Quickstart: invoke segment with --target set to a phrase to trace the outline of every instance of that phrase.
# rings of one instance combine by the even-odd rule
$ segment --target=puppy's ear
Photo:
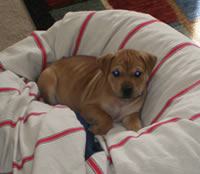
[[[157,59],[157,57],[153,55],[148,53],[144,53],[144,55],[143,53],[141,57],[144,62],[145,65],[147,69],[148,74],[150,75],[156,63]]]
[[[115,55],[111,53],[109,54],[107,54],[103,56],[98,57],[97,59],[97,63],[99,67],[102,71],[104,74],[105,75],[107,76],[109,72],[112,61],[114,59]]]

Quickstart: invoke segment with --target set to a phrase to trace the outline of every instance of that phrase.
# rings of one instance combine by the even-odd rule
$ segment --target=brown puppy
[[[73,110],[80,113],[86,120],[87,122],[91,124],[90,130],[95,134],[105,134],[108,130],[112,128],[112,121],[121,121],[127,129],[136,131],[141,128],[141,123],[139,117],[141,108],[143,105],[146,94],[147,93],[146,86],[149,76],[156,62],[156,57],[147,53],[129,49],[127,50],[122,50],[115,53],[105,55],[96,59],[96,57],[84,56],[73,56],[56,61],[43,71],[38,80],[38,85],[42,96],[46,102],[53,105],[56,104],[63,104],[68,106]]]

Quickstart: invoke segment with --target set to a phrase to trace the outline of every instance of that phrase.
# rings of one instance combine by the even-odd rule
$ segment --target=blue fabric
[[[76,113],[76,116],[77,118],[84,127],[86,131],[86,143],[85,156],[85,160],[86,160],[92,155],[97,152],[103,151],[103,150],[100,144],[96,138],[95,138],[94,134],[89,131],[88,132],[89,125],[80,115],[79,113]]]

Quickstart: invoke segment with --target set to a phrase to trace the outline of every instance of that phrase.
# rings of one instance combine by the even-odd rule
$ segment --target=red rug
[[[198,0],[102,0],[106,8],[111,9],[124,9],[136,11],[150,14],[155,17],[164,22],[170,25],[179,31],[191,38],[200,45],[200,1]]]
[[[47,3],[49,7],[53,7],[58,6],[69,3],[70,3],[74,0],[46,0]]]

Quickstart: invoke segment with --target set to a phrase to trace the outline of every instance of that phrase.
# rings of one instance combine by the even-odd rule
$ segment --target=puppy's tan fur
[[[122,50],[115,53],[108,54],[97,58],[88,56],[74,56],[62,59],[55,62],[42,72],[38,80],[38,85],[42,96],[47,103],[54,105],[60,103],[68,106],[73,110],[80,113],[86,120],[87,122],[91,124],[90,130],[95,134],[105,134],[108,130],[112,128],[112,121],[121,121],[127,129],[136,131],[141,128],[141,123],[139,118],[139,114],[147,93],[146,86],[149,76],[156,62],[156,57],[147,53],[129,49],[127,50]],[[133,90],[129,97],[124,97],[124,89],[127,86]],[[119,76],[115,77],[112,72],[117,70],[119,72]],[[137,70],[142,74],[137,78],[135,74]]]

